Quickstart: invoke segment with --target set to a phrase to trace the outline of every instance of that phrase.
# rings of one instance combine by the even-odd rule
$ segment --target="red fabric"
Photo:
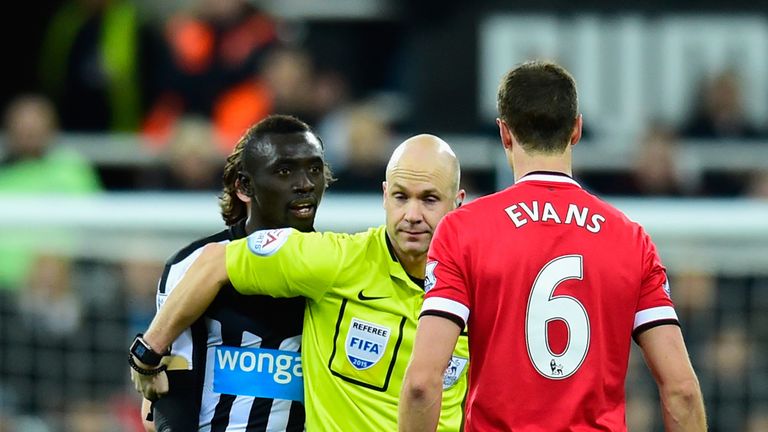
[[[214,48],[214,37],[213,30],[204,22],[191,18],[179,16],[171,19],[166,28],[166,36],[171,46],[176,62],[182,70],[190,74],[197,74],[207,69],[213,60]]]
[[[142,125],[141,131],[151,149],[156,151],[166,146],[170,137],[174,126],[183,113],[183,103],[180,97],[167,93],[161,97],[149,111]]]
[[[222,35],[221,46],[221,57],[223,62],[230,67],[234,67],[240,64],[253,52],[257,50],[262,50],[267,45],[276,39],[276,27],[273,21],[269,17],[262,15],[254,15],[229,31]]]
[[[258,81],[252,80],[241,84],[224,93],[216,102],[213,113],[213,120],[219,139],[221,150],[224,154],[229,154],[245,131],[250,127],[270,114],[272,110],[272,94],[266,85]]]
[[[430,298],[450,299],[469,308],[468,331],[470,339],[470,386],[467,403],[466,431],[511,430],[538,431],[626,431],[624,385],[636,312],[658,307],[671,310],[672,302],[664,289],[666,274],[652,243],[640,226],[628,220],[622,213],[581,189],[567,177],[539,175],[552,181],[523,181],[497,194],[478,199],[447,215],[438,227],[429,252],[429,263],[434,266],[434,284],[426,294],[425,311]],[[451,311],[438,305],[434,310]]]

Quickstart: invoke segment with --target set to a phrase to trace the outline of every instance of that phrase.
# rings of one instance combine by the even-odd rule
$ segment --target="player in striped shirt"
[[[196,321],[173,342],[168,373],[170,393],[155,402],[153,408],[154,425],[158,431],[188,431],[193,430],[239,432],[274,431],[304,431],[303,383],[300,371],[274,365],[275,362],[298,363],[304,305],[303,298],[279,299],[266,296],[247,296],[237,293],[230,284],[223,288],[201,318]],[[223,219],[230,226],[221,232],[194,242],[182,249],[168,261],[158,287],[157,304],[158,311],[207,243],[227,244],[259,229],[290,226],[304,232],[312,231],[316,210],[330,177],[325,165],[321,141],[306,124],[293,117],[276,115],[264,119],[245,133],[228,159],[223,177],[224,189],[220,198]],[[272,361],[272,367],[256,371],[246,382],[231,368],[221,367],[238,359],[258,359],[263,363]]]

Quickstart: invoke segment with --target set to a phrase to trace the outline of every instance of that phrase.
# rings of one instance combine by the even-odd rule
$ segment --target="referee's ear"
[[[457,194],[455,198],[454,205],[455,203],[455,208],[460,208],[466,196],[466,192],[464,189],[460,189]]]

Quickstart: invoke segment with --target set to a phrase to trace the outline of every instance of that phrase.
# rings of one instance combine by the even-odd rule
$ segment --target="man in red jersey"
[[[441,379],[457,338],[467,323],[470,340],[470,384],[466,407],[466,431],[626,431],[624,386],[632,338],[639,345],[659,390],[665,427],[669,431],[704,431],[707,426],[699,383],[691,366],[670,295],[666,272],[648,234],[618,210],[583,190],[571,176],[572,147],[580,139],[582,127],[574,81],[567,71],[552,63],[528,62],[510,71],[501,82],[498,98],[500,137],[517,182],[506,190],[476,200],[447,215],[437,228],[428,256],[425,299],[410,364],[401,393],[400,431],[434,430],[441,401]]]

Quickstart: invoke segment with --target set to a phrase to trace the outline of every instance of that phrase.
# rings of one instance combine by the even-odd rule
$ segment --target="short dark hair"
[[[502,80],[498,91],[497,106],[500,118],[508,125],[516,140],[522,144],[524,150],[545,153],[554,153],[561,152],[567,147],[578,113],[578,100],[574,79],[564,68],[552,62],[530,61],[522,64],[509,71]]]
[[[247,217],[247,205],[237,197],[238,187],[237,181],[245,170],[245,158],[253,155],[258,149],[261,144],[266,142],[269,134],[311,133],[320,143],[322,149],[323,143],[319,136],[315,133],[309,125],[295,117],[287,115],[275,114],[265,118],[247,130],[239,140],[232,152],[227,158],[222,178],[223,186],[219,201],[222,217],[227,225],[231,225]],[[325,163],[325,173],[326,188],[333,179],[330,167]]]

